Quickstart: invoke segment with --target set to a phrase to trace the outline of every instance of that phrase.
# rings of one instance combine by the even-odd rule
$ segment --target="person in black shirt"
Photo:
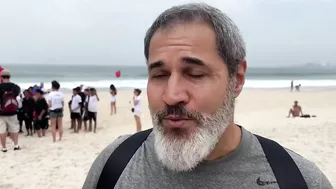
[[[31,93],[27,90],[26,90],[22,93],[24,93],[24,96],[22,104],[23,108],[24,116],[24,120],[27,132],[27,136],[31,135],[32,137],[33,135],[33,129],[32,127],[33,117],[35,102],[33,98],[32,97]]]
[[[47,116],[48,112],[48,105],[44,97],[43,96],[43,92],[41,89],[37,89],[36,92],[35,96],[36,98],[35,106],[34,110],[36,115],[36,120],[34,121],[34,125],[35,129],[37,132],[38,137],[42,137],[42,135],[45,136],[45,134],[48,124]],[[42,129],[42,134],[41,132]]]
[[[81,115],[80,113],[81,117],[81,122],[83,122],[83,115],[84,117],[83,113],[84,115],[85,103],[86,96],[85,93],[81,90],[83,90],[83,85],[80,85],[82,86],[75,88],[79,91],[78,94],[81,98],[81,100],[82,100],[80,104],[81,106]],[[80,124],[78,129],[80,130],[81,129],[81,125],[83,124]]]
[[[82,100],[82,102],[84,105],[82,117],[82,120],[84,124],[84,128],[85,130],[84,129],[85,133],[87,130],[87,121],[89,120],[88,113],[88,101],[90,96],[89,91],[89,90],[87,87],[84,91],[85,98],[83,102]]]

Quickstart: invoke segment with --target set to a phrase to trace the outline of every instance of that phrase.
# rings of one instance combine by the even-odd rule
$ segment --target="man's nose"
[[[178,76],[171,75],[169,79],[166,87],[165,92],[162,97],[164,102],[168,105],[186,104],[189,100],[189,96],[187,90],[187,88],[182,79]]]

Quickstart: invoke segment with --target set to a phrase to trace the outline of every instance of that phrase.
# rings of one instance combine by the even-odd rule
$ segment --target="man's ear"
[[[247,67],[247,63],[246,60],[242,60],[238,66],[238,68],[237,72],[234,77],[235,77],[236,83],[235,81],[234,91],[236,95],[236,97],[238,97],[242,90],[245,83],[245,75]]]

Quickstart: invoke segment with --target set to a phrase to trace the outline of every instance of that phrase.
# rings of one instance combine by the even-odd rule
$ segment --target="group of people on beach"
[[[23,124],[25,125],[27,136],[32,136],[36,133],[38,137],[46,136],[46,131],[51,127],[53,142],[56,142],[56,134],[59,133],[59,140],[62,140],[63,132],[64,94],[60,91],[60,83],[56,81],[51,81],[51,90],[46,90],[43,83],[32,86],[22,91],[20,87],[14,83],[10,82],[11,75],[8,70],[2,70],[1,75],[2,82],[0,85],[0,114],[0,132],[2,148],[2,152],[7,152],[6,143],[7,132],[14,143],[14,150],[20,150],[18,143],[19,133],[23,133]],[[97,123],[97,114],[99,97],[95,88],[88,87],[83,90],[83,85],[74,88],[72,96],[68,104],[71,122],[70,129],[74,129],[74,133],[78,133],[82,128],[84,124],[84,131],[96,133]],[[141,131],[140,109],[141,105],[141,89],[134,89],[133,106],[132,111],[134,115],[137,131]],[[110,87],[111,101],[110,105],[111,111],[111,115],[117,113],[116,104],[116,100],[117,90],[113,83]]]
[[[87,132],[87,131],[91,132],[92,130],[92,122],[94,122],[93,132],[96,133],[97,121],[97,107],[99,99],[97,92],[95,88],[85,88],[83,93],[83,90],[82,92],[83,86],[82,84],[80,87],[77,87],[73,89],[73,94],[70,101],[69,102],[69,109],[70,113],[71,125],[70,129],[73,129],[75,133],[78,133],[80,129],[81,131],[82,125],[83,123],[84,125],[84,131]],[[87,123],[89,120],[89,128],[87,128]]]

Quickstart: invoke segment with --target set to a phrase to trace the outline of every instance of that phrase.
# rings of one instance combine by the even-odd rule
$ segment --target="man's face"
[[[160,159],[167,167],[177,171],[186,171],[193,168],[209,154],[216,144],[228,125],[233,121],[234,98],[240,93],[242,87],[235,87],[244,83],[244,75],[246,66],[246,62],[243,63],[243,67],[235,77],[230,79],[227,67],[217,52],[215,33],[208,25],[201,23],[191,23],[189,24],[181,24],[171,28],[159,30],[152,37],[149,50],[148,65],[149,76],[147,90],[150,111],[152,116],[156,141],[156,150]]]

